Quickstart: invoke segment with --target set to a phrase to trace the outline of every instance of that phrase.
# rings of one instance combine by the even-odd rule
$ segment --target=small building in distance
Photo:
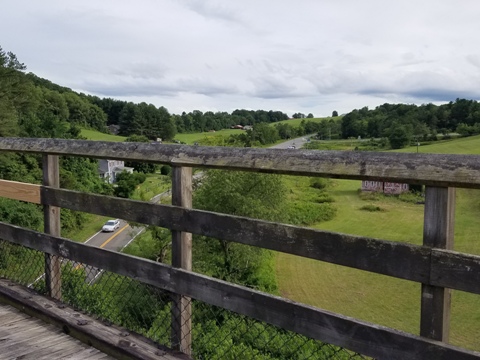
[[[124,171],[131,173],[133,173],[133,168],[129,167],[125,167],[124,161],[118,160],[114,160],[101,159],[99,162],[99,173],[100,177],[104,179],[110,183],[116,183],[116,178],[118,174]]]
[[[387,182],[362,180],[362,186],[361,190],[366,191],[381,192],[387,194],[399,194],[404,193],[409,191],[409,184]]]

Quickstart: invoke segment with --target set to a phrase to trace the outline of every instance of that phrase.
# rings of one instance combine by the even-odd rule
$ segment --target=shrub
[[[378,192],[367,191],[363,191],[360,189],[357,191],[359,192],[359,196],[361,200],[370,201],[375,201],[379,200],[384,196],[382,193]]]
[[[312,187],[318,189],[323,189],[327,187],[328,183],[328,179],[322,178],[311,178],[310,185]]]
[[[317,199],[316,202],[321,203],[330,203],[335,201],[333,197],[330,195],[326,193],[322,193]]]
[[[424,200],[423,196],[419,193],[413,192],[405,192],[407,193],[403,193],[398,196],[399,200],[400,200],[404,202],[417,204],[418,203],[422,203]]]
[[[331,204],[327,203],[321,203],[321,204],[310,202],[293,202],[288,205],[287,222],[296,225],[311,225],[323,221],[327,221],[333,219],[336,214],[336,209]]]
[[[160,170],[161,175],[169,175],[171,172],[171,166],[167,165],[163,165]]]
[[[385,211],[385,210],[378,206],[371,204],[363,206],[359,209],[362,210],[372,212],[376,212]]]

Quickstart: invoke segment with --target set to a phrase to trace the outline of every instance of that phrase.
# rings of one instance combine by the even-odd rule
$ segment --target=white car
[[[102,230],[104,232],[113,232],[120,227],[120,220],[118,219],[111,219],[113,220],[109,220],[103,225]]]

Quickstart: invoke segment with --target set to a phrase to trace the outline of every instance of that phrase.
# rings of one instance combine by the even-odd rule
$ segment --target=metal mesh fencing
[[[366,359],[362,355],[294,333],[236,313],[198,301],[187,298],[187,302],[180,302],[184,306],[191,305],[192,317],[183,319],[192,323],[191,334],[182,334],[192,338],[191,355],[193,359],[204,360],[224,359],[287,360],[340,359]],[[141,334],[167,347],[171,347],[173,294],[120,275],[64,259],[59,259],[61,266],[61,291],[62,301],[101,320],[121,326],[131,331]],[[42,293],[46,293],[46,282],[44,274],[45,258],[44,253],[2,241],[0,241],[0,276],[8,278],[23,285],[31,287]]]

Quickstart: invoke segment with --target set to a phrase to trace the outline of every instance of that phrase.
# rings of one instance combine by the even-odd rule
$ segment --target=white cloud
[[[0,15],[1,46],[6,50],[14,52],[29,70],[60,85],[104,97],[114,97],[126,100],[151,102],[177,113],[194,109],[231,111],[237,108],[267,109],[330,115],[332,110],[347,112],[356,107],[375,106],[385,102],[425,103],[431,101],[448,101],[460,97],[479,99],[480,53],[476,46],[479,27],[480,3],[474,0],[465,0],[460,4],[454,0],[388,2],[377,0],[295,0],[245,0],[241,2],[214,0],[140,0],[136,2],[124,0],[72,0],[68,1],[48,0],[37,2],[26,0],[7,0]]]

